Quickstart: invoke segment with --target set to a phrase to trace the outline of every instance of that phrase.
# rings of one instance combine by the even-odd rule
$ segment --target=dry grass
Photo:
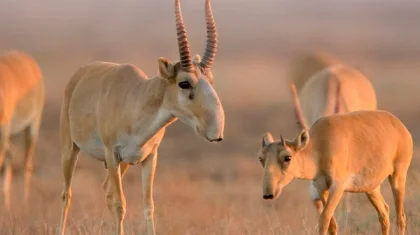
[[[160,148],[155,188],[156,225],[158,234],[184,235],[207,234],[281,235],[296,234],[316,234],[317,216],[308,195],[308,182],[300,181],[292,182],[277,200],[268,202],[261,199],[261,170],[255,154],[259,146],[262,133],[269,130],[290,137],[296,133],[287,81],[287,65],[295,53],[318,46],[323,46],[350,64],[357,66],[371,78],[377,92],[380,108],[389,110],[399,116],[412,132],[417,147],[408,178],[405,206],[407,215],[408,234],[418,234],[420,230],[419,211],[420,161],[418,156],[420,132],[419,117],[420,95],[417,90],[419,86],[420,62],[419,30],[415,26],[420,16],[413,5],[392,5],[391,0],[380,6],[360,2],[347,9],[336,5],[330,9],[314,5],[305,6],[268,0],[241,2],[241,7],[237,7],[239,0],[230,0],[224,8],[221,1],[214,1],[214,10],[218,21],[221,46],[214,68],[217,89],[225,106],[226,116],[225,140],[219,144],[210,144],[195,136],[190,128],[179,122],[170,126]],[[44,0],[44,4],[33,6],[0,2],[0,15],[1,49],[14,48],[27,50],[37,58],[46,76],[48,96],[40,141],[36,157],[31,204],[26,207],[21,205],[22,193],[21,155],[16,156],[13,192],[13,213],[7,214],[0,204],[0,235],[35,235],[54,234],[60,217],[62,181],[57,128],[62,91],[66,82],[77,67],[93,60],[104,60],[133,63],[144,69],[147,74],[154,75],[157,69],[157,57],[164,55],[176,59],[175,37],[172,19],[172,1],[168,0],[157,7],[148,1],[127,1],[118,7],[107,1],[88,1],[88,5],[63,6]],[[68,234],[112,234],[113,225],[101,186],[105,171],[102,163],[83,155],[79,159],[73,183],[73,203],[70,210]],[[140,166],[133,166],[123,180],[127,201],[126,234],[138,234],[144,231]],[[379,230],[376,213],[364,195],[352,195],[353,210],[348,218],[338,218],[342,234],[377,234]],[[185,18],[194,50],[203,46],[204,32],[199,3],[185,0]],[[383,192],[391,210],[392,229],[395,227],[395,213],[389,185],[385,182]],[[165,13],[160,17],[154,17],[155,27],[136,23],[149,20],[148,7],[155,13],[161,11]],[[259,33],[245,28],[252,23],[258,24]],[[83,11],[84,7],[97,10],[95,18],[90,11]],[[111,8],[127,14],[112,15]],[[100,2],[108,7],[96,8]],[[340,14],[327,14],[329,9]],[[138,7],[141,14],[137,14],[134,7]],[[140,26],[138,32],[130,30]],[[357,19],[351,17],[357,11]]]
[[[254,99],[252,106],[231,105],[228,101],[225,108],[227,114],[226,137],[222,144],[210,144],[195,136],[192,131],[182,123],[177,123],[170,127],[160,149],[157,173],[155,184],[156,222],[158,234],[283,234],[316,234],[317,216],[308,195],[308,182],[297,181],[288,186],[277,200],[271,202],[263,201],[261,197],[261,170],[255,154],[260,142],[261,134],[267,130],[291,136],[295,131],[291,106],[286,94],[277,93]],[[10,214],[0,212],[0,234],[53,234],[58,224],[61,207],[60,199],[62,180],[60,169],[60,157],[57,137],[58,107],[48,102],[43,128],[42,139],[38,148],[34,177],[32,204],[25,208],[20,204],[22,183],[20,156],[15,159],[15,175],[16,183],[13,187],[13,200],[15,211]],[[112,221],[106,207],[105,199],[101,185],[105,172],[104,165],[82,154],[73,181],[74,194],[69,220],[69,234],[112,234]],[[138,234],[144,231],[140,166],[133,166],[124,179],[124,188],[128,204],[127,208],[126,227],[127,234]],[[341,231],[345,234],[376,234],[379,228],[376,213],[364,195],[354,195],[352,200],[353,210],[347,221],[343,218],[339,218]],[[408,234],[414,234],[420,230],[418,202],[420,195],[415,189],[420,185],[419,160],[415,155],[408,178],[406,199],[405,203],[408,220]],[[414,138],[420,134],[416,122],[419,111],[407,109],[397,104],[407,102],[405,96],[397,96],[388,103],[391,110],[403,119],[413,133]],[[389,184],[385,182],[383,189],[387,201],[391,208],[391,220],[394,224],[394,212]],[[378,96],[386,96],[390,84],[377,85]],[[395,76],[403,69],[383,69],[390,77]],[[411,84],[404,85],[407,93],[414,95],[408,88]],[[376,74],[371,77],[378,78],[384,74]],[[284,94],[286,102],[279,102]],[[382,102],[381,107],[386,108],[386,103]],[[282,89],[279,81],[278,88]]]

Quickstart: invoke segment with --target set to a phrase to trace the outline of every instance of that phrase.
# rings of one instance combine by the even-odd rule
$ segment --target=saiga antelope
[[[302,112],[303,117],[300,122],[300,127],[307,130],[320,118],[329,115],[350,112],[360,110],[377,110],[377,101],[375,91],[370,81],[360,72],[350,67],[337,63],[329,66],[319,71],[309,78],[302,86],[298,94],[297,89],[292,81],[291,84],[291,89],[295,106],[300,99],[298,112]],[[310,184],[310,188],[311,196],[315,206],[319,212],[322,211],[322,205],[321,198],[313,184]],[[349,200],[350,195],[344,193],[343,204],[341,208],[343,214],[348,213],[351,207]]]
[[[329,54],[321,50],[311,51],[311,52],[298,55],[292,62],[290,68],[289,75],[291,79],[295,85],[298,92],[300,92],[300,90],[309,78],[315,74],[323,69],[332,65],[341,63],[341,62]]]
[[[12,181],[12,157],[13,149],[10,141],[10,137],[23,131],[25,135],[24,172],[24,203],[27,203],[30,193],[30,184],[33,168],[32,163],[39,132],[42,117],[44,101],[44,83],[42,73],[36,61],[30,56],[23,52],[12,50],[0,56],[0,164],[3,168],[3,202],[8,211],[10,208],[10,189]]]
[[[319,234],[337,234],[337,225],[333,214],[344,192],[365,193],[370,201],[377,211],[383,235],[389,234],[389,208],[380,191],[380,184],[388,177],[393,193],[396,209],[398,230],[400,235],[405,234],[406,220],[403,205],[407,172],[411,161],[413,150],[413,143],[411,135],[405,126],[398,118],[386,111],[372,110],[362,110],[343,114],[336,114],[320,118],[314,123],[309,131],[303,130],[291,141],[285,140],[280,135],[280,141],[274,141],[272,136],[268,131],[263,137],[259,158],[264,169],[263,184],[263,199],[273,199],[280,195],[282,188],[295,178],[300,179],[311,180],[319,195],[322,195],[322,202],[324,206],[319,219]]]
[[[82,67],[72,77],[66,87],[61,113],[60,127],[63,171],[64,175],[63,206],[60,228],[60,233],[64,235],[68,211],[71,201],[71,181],[80,150],[105,163],[108,174],[103,186],[106,192],[108,208],[114,216],[118,234],[123,234],[123,221],[126,210],[126,203],[122,188],[122,178],[130,165],[141,163],[142,171],[144,210],[148,234],[155,234],[154,219],[153,185],[158,149],[167,126],[178,119],[190,126],[200,135],[212,143],[222,141],[224,129],[224,110],[217,94],[213,87],[213,76],[210,68],[214,61],[217,44],[217,34],[209,0],[206,0],[205,8],[207,27],[207,43],[203,58],[197,55],[192,60],[180,7],[180,0],[174,0],[180,62],[172,62],[162,57],[158,59],[158,75],[150,79],[139,69],[133,65],[104,62],[95,62]]]

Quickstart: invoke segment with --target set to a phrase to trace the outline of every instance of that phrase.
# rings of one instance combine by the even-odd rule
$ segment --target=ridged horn
[[[194,70],[193,64],[192,63],[192,59],[191,55],[187,36],[181,10],[180,4],[180,0],[175,0],[175,7],[176,23],[177,35],[178,45],[180,57],[181,68],[185,71],[190,72]]]
[[[201,67],[206,68],[210,68],[214,61],[215,56],[217,49],[217,32],[215,23],[210,4],[211,0],[206,0],[205,7],[206,24],[207,30],[207,36],[206,47],[203,58],[202,59],[200,63]]]

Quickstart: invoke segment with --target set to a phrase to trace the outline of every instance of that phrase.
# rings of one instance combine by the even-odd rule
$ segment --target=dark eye
[[[291,160],[291,156],[285,156],[284,161],[286,162],[290,162]]]
[[[191,84],[187,81],[183,81],[178,84],[181,89],[190,89],[191,88]]]

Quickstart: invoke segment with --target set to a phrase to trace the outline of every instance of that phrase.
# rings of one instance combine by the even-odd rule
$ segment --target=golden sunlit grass
[[[278,135],[292,136],[296,131],[287,86],[282,86],[283,79],[268,78],[264,80],[275,85],[280,92],[274,92],[276,88],[268,87],[262,96],[245,84],[253,79],[244,78],[242,89],[235,91],[236,95],[251,92],[253,99],[250,105],[246,105],[228,95],[230,91],[223,86],[224,80],[218,80],[217,86],[221,86],[221,98],[225,100],[226,120],[225,140],[219,144],[210,144],[196,136],[190,128],[180,122],[170,126],[160,148],[155,187],[156,226],[158,234],[184,235],[189,234],[247,234],[258,235],[317,234],[317,216],[308,194],[308,181],[297,181],[288,186],[276,201],[263,201],[261,193],[261,167],[255,155],[260,143],[261,134],[268,130]],[[45,117],[35,162],[32,203],[25,208],[20,202],[22,195],[21,155],[17,155],[14,162],[16,183],[12,189],[12,204],[16,210],[8,215],[0,205],[0,235],[10,235],[55,234],[59,220],[61,205],[62,180],[57,130],[60,100],[52,97],[60,97],[59,89],[50,91],[50,97],[46,105]],[[103,191],[101,187],[105,171],[103,164],[82,154],[79,159],[73,183],[73,202],[70,209],[68,234],[112,234],[113,226],[110,214],[107,210]],[[413,133],[414,140],[419,133],[417,122],[420,111],[414,109],[404,100],[409,100],[410,95],[415,97],[413,79],[419,71],[413,70],[409,73],[400,68],[387,68],[376,65],[369,70],[380,100],[379,107],[389,109],[398,115]],[[127,213],[125,223],[127,234],[142,234],[145,230],[143,213],[140,166],[135,166],[130,168],[123,181],[127,202]],[[379,227],[375,210],[363,194],[354,195],[351,200],[353,210],[348,219],[338,217],[341,234],[377,234]],[[420,209],[417,205],[420,198],[417,189],[420,185],[419,162],[416,149],[408,178],[405,205],[407,216],[408,234],[416,234],[420,229],[419,215]],[[385,182],[383,188],[386,201],[390,205],[392,230],[395,226],[394,207],[389,185]],[[399,74],[404,74],[410,83],[397,83]],[[388,98],[391,86],[401,95]],[[46,67],[46,73],[51,76],[57,68]],[[273,64],[266,64],[266,68],[274,68]],[[224,72],[225,67],[219,66],[220,73]],[[18,145],[20,139],[16,138]]]
[[[316,215],[307,194],[307,182],[299,181],[290,185],[276,201],[267,202],[262,200],[259,184],[259,167],[254,158],[243,159],[239,156],[229,156],[229,159],[218,158],[212,160],[202,159],[194,163],[180,163],[175,160],[159,168],[155,190],[157,234],[251,234],[255,235],[272,234],[316,234]],[[17,211],[11,215],[1,214],[0,226],[2,229],[0,234],[54,234],[58,221],[60,202],[59,198],[60,184],[44,178],[44,183],[36,184],[33,197],[34,201],[26,210],[14,200]],[[80,168],[74,182],[75,192],[69,222],[68,234],[112,234],[112,221],[105,205],[104,197],[101,190],[99,177],[87,178],[92,176],[88,168]],[[353,210],[346,224],[345,218],[339,218],[342,234],[377,234],[379,230],[376,213],[363,194],[352,197]],[[127,234],[143,234],[144,228],[138,168],[134,167],[124,180],[124,188],[127,194],[128,210],[125,224]],[[415,189],[419,184],[420,175],[411,169],[407,184],[406,209],[408,224],[408,234],[414,234],[419,231],[420,225],[416,220],[420,209],[417,205],[420,195]],[[383,189],[387,201],[391,208],[391,223],[395,222],[393,205],[389,187],[386,182]]]

